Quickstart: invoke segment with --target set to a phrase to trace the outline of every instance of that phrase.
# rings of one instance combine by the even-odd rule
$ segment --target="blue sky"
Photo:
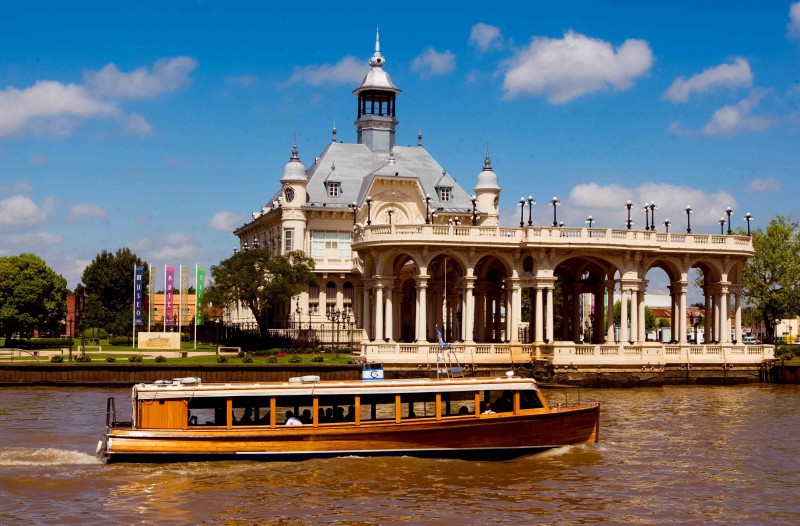
[[[99,252],[127,246],[151,264],[213,265],[230,254],[237,241],[231,232],[276,191],[296,133],[301,160],[309,167],[328,142],[335,121],[340,139],[355,142],[356,98],[351,93],[368,70],[378,24],[386,69],[401,92],[397,104],[397,144],[414,144],[421,128],[426,149],[470,192],[482,167],[487,142],[500,183],[505,225],[517,222],[519,196],[535,196],[534,219],[539,224],[553,221],[548,199],[559,196],[559,220],[580,227],[590,213],[597,227],[624,227],[626,200],[634,201],[637,225],[644,225],[643,204],[655,200],[657,228],[669,217],[672,231],[685,229],[685,206],[693,206],[692,231],[718,232],[718,220],[728,205],[735,209],[734,226],[742,226],[746,211],[756,217],[753,227],[762,227],[777,214],[800,218],[800,2],[444,2],[368,5],[335,3],[208,2],[140,2],[133,6],[104,2],[27,2],[4,6],[0,30],[0,255],[36,252],[74,288],[84,268]]]

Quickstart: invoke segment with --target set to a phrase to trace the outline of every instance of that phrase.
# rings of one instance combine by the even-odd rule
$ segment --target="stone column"
[[[427,283],[427,276],[419,276],[416,278],[417,292],[417,310],[418,316],[416,336],[417,343],[427,343],[427,299],[426,295]]]
[[[485,294],[481,285],[478,285],[478,289],[476,293],[475,301],[475,320],[477,331],[476,337],[477,341],[481,342],[485,341],[485,328],[486,330],[485,321]]]
[[[639,291],[639,304],[638,306],[639,314],[638,318],[639,334],[638,340],[642,342],[647,340],[646,318],[645,309],[645,298],[646,286],[647,282],[643,279]]]
[[[720,292],[720,311],[719,315],[720,321],[720,336],[718,340],[721,343],[730,343],[731,335],[730,319],[728,310],[729,308],[729,297],[727,285],[722,285]]]
[[[464,340],[468,343],[473,343],[475,338],[474,332],[475,314],[475,301],[474,290],[476,277],[469,275],[463,279],[465,279],[465,309],[463,317],[464,321],[465,335]]]
[[[534,330],[534,338],[535,342],[541,344],[544,338],[544,324],[543,290],[539,284],[537,284],[535,290],[535,308],[533,320]]]
[[[514,280],[512,287],[512,308],[513,316],[512,321],[510,342],[519,342],[519,323],[521,319],[522,291],[518,280]]]
[[[627,288],[623,285],[621,285],[621,308],[620,331],[620,342],[629,342],[628,317],[627,301],[628,299],[628,292]]]
[[[606,340],[608,342],[616,342],[614,314],[614,304],[613,297],[614,299],[615,280],[609,280],[605,282],[608,299],[606,317],[607,317]]]
[[[370,306],[370,292],[368,283],[364,283],[363,290],[363,307],[361,320],[363,325],[364,337],[368,340],[372,339],[371,325],[371,316],[368,315],[371,311]],[[322,298],[320,298],[320,305],[322,305]]]
[[[394,331],[393,292],[393,287],[389,286],[386,290],[385,305],[385,340],[394,341]]]
[[[686,294],[688,283],[681,281],[673,284],[679,288],[677,288],[679,296],[678,300],[679,306],[678,322],[679,322],[678,328],[679,332],[677,339],[682,345],[687,343],[687,331],[686,324],[687,320],[686,311]]]
[[[740,287],[735,288],[734,311],[735,315],[734,330],[734,337],[737,343],[742,344],[742,330],[741,319],[742,315],[741,298],[742,292]]]
[[[384,284],[379,280],[375,285],[375,305],[374,314],[375,340],[380,341],[384,340],[384,311],[383,294]]]
[[[554,322],[553,309],[553,288],[549,285],[546,290],[547,295],[546,304],[546,339],[551,343],[554,341],[553,336],[553,326]]]

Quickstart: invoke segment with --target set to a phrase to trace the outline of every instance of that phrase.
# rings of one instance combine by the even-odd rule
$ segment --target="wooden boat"
[[[599,440],[599,404],[550,407],[533,379],[514,377],[509,372],[505,378],[460,378],[397,380],[320,381],[318,376],[306,376],[281,383],[245,383],[205,384],[195,377],[135,385],[132,390],[132,421],[118,421],[114,397],[107,400],[107,430],[98,446],[98,456],[107,461],[142,461],[151,462],[220,459],[296,460],[314,457],[403,455],[427,457],[506,459],[551,448]]]

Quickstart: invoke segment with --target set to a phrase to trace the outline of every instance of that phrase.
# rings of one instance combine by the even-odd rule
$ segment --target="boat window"
[[[226,399],[222,398],[192,398],[188,404],[188,426],[226,426]]]
[[[355,395],[342,395],[340,396],[329,396],[319,397],[318,402],[318,420],[319,424],[336,424],[346,422],[354,422],[356,413],[355,406]]]
[[[282,397],[276,397],[276,421],[278,426],[285,425],[293,417],[301,422],[301,424],[312,424],[313,397],[309,396],[284,396]]]
[[[390,394],[384,395],[369,395],[361,396],[361,404],[360,421],[362,422],[389,420],[395,420],[396,415],[395,406],[395,396]]]
[[[270,422],[270,401],[269,397],[235,397],[232,399],[233,411],[233,425],[254,425],[269,426]],[[282,414],[278,413],[278,420],[279,422]]]
[[[513,392],[509,390],[500,391],[495,389],[491,391],[484,391],[483,396],[481,412],[486,412],[490,407],[492,412],[498,413],[509,412],[513,411]]]
[[[452,393],[442,393],[442,417],[454,416],[475,415],[475,392],[454,392]]]
[[[538,409],[544,407],[537,391],[530,390],[520,391],[520,409]]]

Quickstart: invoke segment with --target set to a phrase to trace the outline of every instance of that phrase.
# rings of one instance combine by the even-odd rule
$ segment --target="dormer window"
[[[439,192],[440,190],[440,201],[443,202],[450,202],[451,198],[451,190],[453,190],[449,187],[440,187]]]
[[[341,183],[336,181],[328,181],[327,185],[328,193],[328,197],[338,197],[341,192]]]

